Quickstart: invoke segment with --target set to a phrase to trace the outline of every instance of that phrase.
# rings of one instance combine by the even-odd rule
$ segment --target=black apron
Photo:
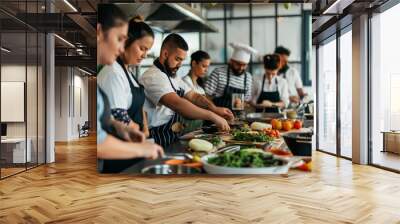
[[[131,166],[145,159],[141,158],[136,158],[134,159],[113,160],[105,159],[98,159],[98,170],[102,173],[119,173]],[[104,110],[100,120],[102,127],[108,134],[113,135],[113,136],[118,138],[116,131],[111,124],[111,112],[109,102],[107,97],[103,90],[102,91],[99,87],[99,91],[102,96],[104,104]]]
[[[124,65],[124,64],[120,57],[119,58],[118,56],[117,61],[119,64],[123,69],[130,86],[132,98],[131,105],[127,112],[132,121],[139,125],[141,130],[143,131],[143,105],[145,101],[145,97],[144,88],[142,85],[140,85],[138,81],[134,76],[130,75]],[[132,80],[128,77],[131,76],[136,82],[139,86],[140,87],[135,87],[132,81]]]
[[[246,90],[247,76],[247,72],[245,72],[244,83],[243,89],[233,87],[229,86],[230,76],[230,69],[228,65],[227,72],[227,81],[226,86],[225,86],[223,95],[219,97],[214,98],[213,101],[216,106],[221,107],[230,108],[228,109],[232,110],[232,94],[235,93],[241,94],[245,94]]]
[[[175,132],[172,130],[172,126],[176,123],[184,124],[183,123],[183,118],[177,113],[175,111],[173,116],[168,122],[164,124],[150,129],[150,135],[154,140],[157,144],[161,145],[163,148],[167,148],[170,144],[175,142],[178,141],[179,137],[182,133],[183,132]],[[170,84],[178,96],[179,95],[180,97],[184,97],[184,91],[181,87],[178,91],[173,85],[169,75],[164,68],[164,66],[160,63],[158,59],[154,60],[154,65],[164,73],[168,77]]]
[[[278,89],[278,81],[276,78],[275,80],[277,91],[265,92],[264,89],[265,80],[265,76],[264,76],[261,87],[261,93],[257,100],[257,104],[261,104],[263,100],[268,100],[274,103],[281,101],[280,96]],[[277,107],[271,107],[273,108],[268,108],[262,109],[258,108],[257,107],[256,112],[261,112],[265,111],[267,113],[279,113],[279,108]]]

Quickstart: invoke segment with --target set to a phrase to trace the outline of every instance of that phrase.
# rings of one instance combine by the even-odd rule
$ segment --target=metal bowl
[[[141,170],[141,173],[146,174],[166,175],[186,174],[197,174],[202,172],[199,169],[185,166],[179,165],[172,165],[160,164],[158,165],[154,165],[146,167]]]

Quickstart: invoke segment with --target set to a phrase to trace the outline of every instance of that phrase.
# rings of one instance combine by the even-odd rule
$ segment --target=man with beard
[[[230,43],[230,45],[234,50],[227,66],[224,66],[214,69],[208,78],[205,84],[205,92],[212,99],[216,106],[226,107],[232,109],[233,109],[232,104],[235,104],[237,108],[244,108],[244,102],[240,102],[242,98],[246,102],[250,102],[251,98],[252,80],[251,74],[245,71],[250,60],[251,54],[255,54],[258,52],[251,47],[240,43]],[[240,94],[241,97],[232,102],[232,94]],[[239,103],[235,101],[239,99]]]
[[[146,98],[145,110],[148,114],[150,132],[150,136],[159,144],[166,148],[173,142],[177,141],[183,129],[182,117],[192,119],[207,120],[215,123],[218,128],[223,131],[228,131],[230,128],[226,119],[233,119],[233,114],[229,109],[216,106],[204,96],[197,93],[187,86],[180,77],[176,74],[187,54],[188,46],[185,40],[178,34],[172,33],[165,38],[162,44],[159,58],[154,61],[153,66],[144,72],[139,81],[144,86]]]
[[[299,72],[294,68],[289,66],[288,63],[288,59],[290,55],[290,50],[282,46],[278,46],[275,50],[275,54],[276,54],[280,55],[281,59],[281,68],[277,74],[286,80],[288,84],[289,94],[290,105],[295,106],[299,104],[301,99],[303,99],[307,94],[304,92],[303,87],[302,81],[300,77]]]

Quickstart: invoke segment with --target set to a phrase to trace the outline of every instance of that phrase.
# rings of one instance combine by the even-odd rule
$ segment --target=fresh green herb
[[[274,158],[272,154],[253,150],[247,150],[243,149],[238,151],[232,152],[225,152],[214,157],[208,159],[208,163],[215,165],[222,166],[230,167],[245,168],[258,168],[265,167],[278,166],[283,165],[283,161]]]
[[[215,146],[217,146],[223,143],[222,139],[218,136],[214,136],[214,137],[210,139],[210,142]]]
[[[201,137],[201,139],[206,140],[213,144],[214,146],[218,146],[222,144],[223,144],[223,140],[218,136],[208,137],[210,136],[204,136],[206,137]]]
[[[252,133],[240,131],[237,130],[232,133],[233,137],[233,140],[241,141],[258,142],[264,142],[269,143],[273,141],[273,138],[269,136],[264,133]]]

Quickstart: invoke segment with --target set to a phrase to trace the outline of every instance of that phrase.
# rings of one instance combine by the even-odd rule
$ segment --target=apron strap
[[[117,59],[118,64],[122,67],[125,74],[128,80],[129,84],[129,85],[131,89],[136,88],[133,84],[131,79],[129,78],[131,77],[135,80],[138,85],[140,85],[139,83],[134,76],[130,75],[125,66],[121,58],[119,56]]]

